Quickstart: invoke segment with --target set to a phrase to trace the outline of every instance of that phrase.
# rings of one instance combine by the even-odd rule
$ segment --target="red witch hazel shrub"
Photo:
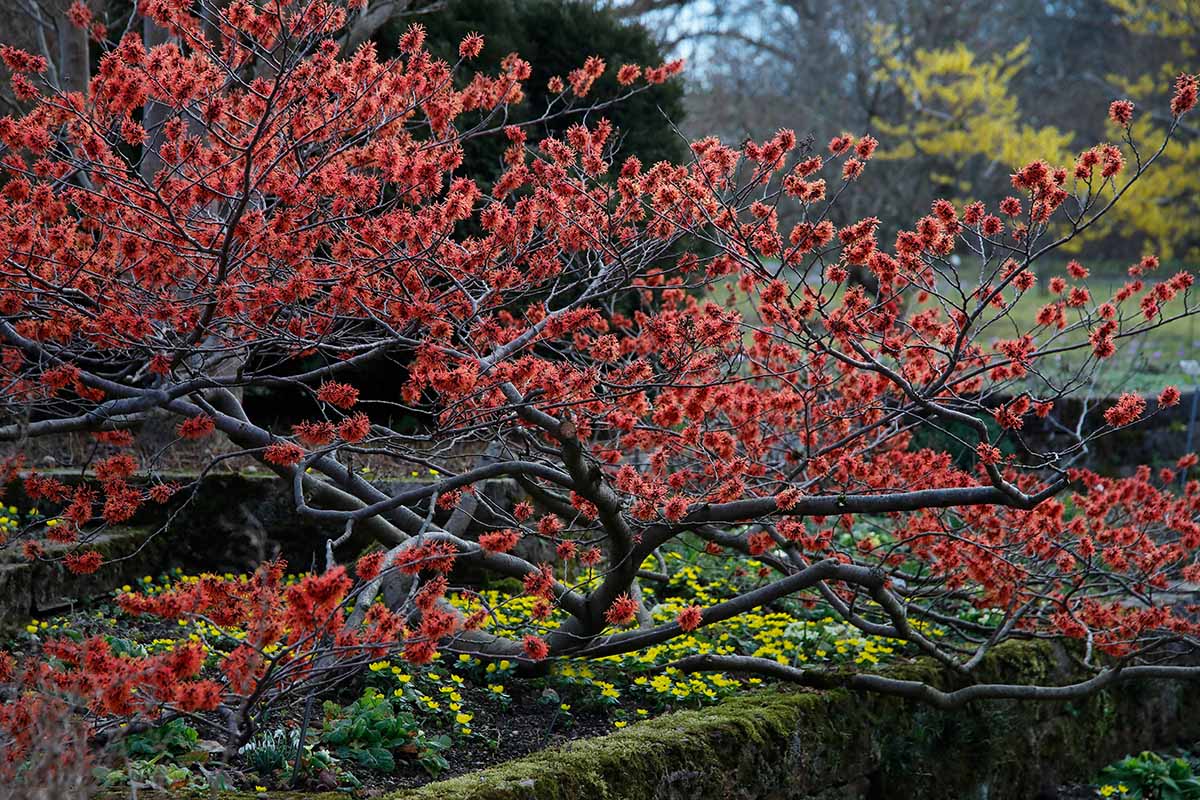
[[[327,529],[328,569],[285,587],[278,564],[263,564],[251,581],[207,578],[156,596],[127,596],[124,611],[167,620],[199,618],[245,631],[245,639],[212,665],[191,646],[147,656],[116,652],[105,640],[57,641],[7,669],[6,759],[19,759],[29,740],[20,727],[48,697],[70,704],[97,730],[137,717],[185,714],[207,721],[231,750],[245,742],[262,705],[304,696],[388,653],[422,665],[444,652],[544,669],[547,661],[620,655],[693,636],[766,605],[819,603],[851,630],[904,642],[971,681],[987,652],[1013,638],[1066,641],[1090,677],[1061,691],[1077,696],[1132,677],[1193,677],[1198,609],[1183,597],[1200,572],[1200,489],[1190,461],[1117,479],[1084,470],[1081,459],[1098,438],[1180,401],[1170,386],[1155,400],[1127,394],[1093,415],[1062,401],[1132,340],[1197,311],[1190,271],[1167,275],[1155,257],[1140,260],[1112,296],[1089,280],[1084,256],[1053,277],[1032,323],[1013,312],[1033,299],[1038,264],[1082,237],[1156,161],[1158,151],[1135,156],[1132,142],[1099,143],[1070,164],[1012,164],[1011,195],[996,202],[939,200],[902,230],[886,233],[877,218],[847,219],[843,205],[874,158],[876,139],[843,133],[817,149],[788,130],[736,148],[711,137],[694,142],[687,162],[646,164],[616,151],[620,136],[603,108],[679,73],[681,63],[613,68],[594,56],[551,84],[552,99],[531,124],[503,125],[505,106],[522,103],[532,68],[516,54],[472,72],[481,40],[468,36],[454,65],[430,56],[419,24],[401,37],[398,57],[381,61],[371,43],[343,53],[340,36],[360,8],[306,0],[271,7],[139,4],[165,41],[95,30],[98,67],[85,92],[60,86],[42,58],[7,47],[1,53],[25,112],[1,119],[0,397],[6,442],[90,436],[74,480],[36,470],[16,450],[4,473],[49,515],[2,535],[28,559],[61,558],[79,574],[105,568],[92,540],[181,488],[158,479],[177,447],[251,456],[291,487],[298,512]],[[914,696],[946,708],[977,698],[1030,696],[1029,687],[977,683],[948,694],[916,682],[806,670],[746,651],[685,656],[675,669],[744,671]],[[663,620],[644,607],[644,584],[671,582],[672,553],[700,551],[757,580],[720,599],[701,594]],[[479,575],[521,585],[530,610],[511,631],[486,625],[493,609],[451,602],[478,594]],[[283,429],[249,412],[244,396],[277,386],[305,387],[315,402],[311,416]],[[465,142],[490,134],[505,142],[503,175],[485,187],[463,172]],[[1196,103],[1196,78],[1177,80],[1167,138]],[[405,363],[399,396],[377,397],[369,372]],[[134,430],[167,416],[176,439],[140,449]],[[365,536],[383,548],[358,562],[357,580],[335,562],[354,559]],[[1051,425],[1063,441],[1043,450],[1026,432]],[[515,506],[484,490],[498,480],[520,492]],[[1076,359],[1069,376],[1043,368],[1064,355]],[[552,122],[563,132],[535,141],[530,132]],[[920,447],[922,431],[958,441]],[[418,468],[427,481],[385,484]],[[616,95],[595,96],[612,71]]]

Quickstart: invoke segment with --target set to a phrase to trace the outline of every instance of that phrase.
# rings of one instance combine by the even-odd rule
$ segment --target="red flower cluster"
[[[628,594],[620,594],[605,612],[605,618],[609,624],[619,626],[629,625],[634,619],[638,608],[637,602]]]
[[[1107,423],[1115,427],[1126,426],[1138,420],[1144,413],[1146,409],[1146,400],[1139,395],[1128,393],[1121,395],[1117,403],[1105,411],[1104,418]]]

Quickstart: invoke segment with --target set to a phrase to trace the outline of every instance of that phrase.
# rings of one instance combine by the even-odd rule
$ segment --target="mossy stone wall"
[[[100,551],[109,562],[97,572],[89,575],[76,575],[67,570],[62,562],[51,560],[27,562],[14,551],[0,552],[0,629],[24,626],[31,617],[65,611],[81,600],[102,595],[123,584],[135,582],[143,575],[157,572],[170,558],[170,543],[166,537],[152,537],[148,529],[122,527],[113,529],[91,540],[89,546]],[[68,551],[70,546],[50,544],[45,549],[51,557]]]
[[[947,713],[913,702],[840,690],[821,692],[779,687],[735,697],[709,709],[681,712],[639,723],[608,736],[577,742],[476,773],[389,795],[387,800],[882,800],[886,798],[944,798],[948,800],[1022,800],[1051,796],[1059,783],[1091,778],[1099,768],[1126,753],[1200,738],[1200,695],[1191,684],[1165,683],[1128,684],[1073,703],[985,702]],[[1001,649],[988,671],[993,678],[1035,677],[1056,682],[1070,677],[1049,645],[1019,645]],[[931,667],[920,668],[931,679],[943,678]]]

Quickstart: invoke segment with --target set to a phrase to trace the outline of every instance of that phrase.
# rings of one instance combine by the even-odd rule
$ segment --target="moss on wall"
[[[640,723],[608,736],[579,741],[489,769],[387,796],[389,800],[675,800],[698,798],[749,800],[817,800],[913,797],[954,799],[1027,800],[1049,785],[1090,777],[1102,765],[1126,752],[1200,737],[1200,696],[1178,684],[1130,684],[1070,703],[986,702],[948,713],[908,701],[836,690],[821,693],[782,686],[736,697],[707,710],[681,712]],[[981,670],[988,679],[1060,681],[1070,678],[1065,655],[1045,643],[1015,643],[999,648]],[[947,678],[925,663],[890,669],[913,678]]]
[[[165,536],[152,537],[150,529],[117,527],[89,541],[89,548],[100,551],[107,563],[97,572],[85,575],[72,574],[62,562],[49,559],[30,562],[20,559],[14,551],[0,553],[0,630],[23,627],[31,617],[63,610],[80,601],[106,594],[122,584],[134,582],[143,575],[158,572],[169,557],[169,542]],[[58,556],[69,551],[73,546],[49,543],[45,549],[50,556]]]
[[[581,740],[481,771],[387,795],[386,800],[874,800],[910,797],[952,800],[1029,800],[1043,788],[1092,776],[1103,765],[1128,752],[1191,741],[1200,736],[1200,695],[1182,683],[1128,684],[1073,702],[988,701],[950,712],[890,697],[778,686],[733,697],[711,708],[673,713],[639,723],[606,736]],[[1064,682],[1071,678],[1070,661],[1062,650],[1043,642],[1012,642],[998,648],[981,667],[982,679]],[[889,674],[953,685],[941,669],[925,661],[887,668]],[[331,800],[345,795],[220,793],[221,800]]]

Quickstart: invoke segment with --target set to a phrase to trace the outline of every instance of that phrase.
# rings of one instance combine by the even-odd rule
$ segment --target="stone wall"
[[[89,576],[73,576],[59,564],[26,564],[15,550],[0,550],[0,627],[25,622],[29,617],[64,607],[67,599],[87,600],[148,574],[154,575],[178,566],[189,572],[245,572],[267,559],[284,558],[294,572],[324,565],[326,541],[342,534],[342,526],[321,525],[295,511],[290,486],[270,473],[211,474],[202,477],[162,475],[185,486],[165,505],[146,502],[128,524],[110,529],[95,542],[107,559],[119,559]],[[5,487],[4,503],[25,510],[36,505],[24,495],[20,481]],[[344,544],[336,555],[343,561],[351,561],[372,543],[364,537]],[[553,552],[524,552],[536,561],[547,560]],[[503,491],[506,485],[495,481],[488,491]],[[78,480],[78,475],[55,475],[66,482]],[[380,483],[385,492],[400,485],[384,482]],[[532,540],[528,546],[550,547]]]
[[[1099,768],[1126,753],[1195,741],[1200,735],[1200,695],[1192,685],[1165,683],[1128,684],[1073,703],[988,702],[945,713],[913,702],[836,690],[821,692],[779,687],[732,698],[710,709],[681,712],[639,723],[610,735],[542,752],[495,768],[387,796],[388,800],[841,800],[920,798],[952,800],[1027,800],[1052,796],[1061,782],[1091,779]],[[1049,646],[1019,643],[1001,648],[989,668],[990,678],[1061,681],[1072,677]],[[937,682],[946,678],[935,667],[921,666],[892,671]]]
[[[102,552],[109,563],[92,575],[74,575],[59,561],[25,562],[16,552],[0,551],[0,628],[24,626],[30,618],[67,610],[75,603],[104,594],[123,584],[132,583],[147,574],[157,574],[170,560],[168,537],[153,537],[147,528],[118,528],[97,537],[91,545]],[[46,549],[49,556],[68,548],[51,544]]]
[[[1200,693],[1193,684],[1150,682],[1122,686],[1073,702],[989,701],[946,713],[918,703],[842,690],[822,691],[776,686],[732,697],[712,707],[673,713],[635,724],[606,736],[581,740],[496,766],[418,788],[377,795],[384,800],[909,800],[1050,800],[1063,782],[1090,781],[1103,766],[1128,753],[1194,743],[1200,736]],[[1015,643],[1000,646],[986,663],[982,679],[1064,682],[1074,678],[1062,653],[1045,643]],[[221,800],[334,800],[345,795],[286,792],[221,793]],[[949,684],[949,676],[928,663],[885,668],[888,674]],[[140,792],[142,800],[165,800],[168,794]],[[112,792],[103,800],[119,800]]]
[[[1178,405],[1158,411],[1156,396],[1146,396],[1149,415],[1137,424],[1111,433],[1092,443],[1084,465],[1102,474],[1113,475],[1128,475],[1139,465],[1146,464],[1154,467],[1169,466],[1187,452],[1187,431],[1192,407],[1194,391],[1185,391]],[[1030,449],[1044,451],[1065,450],[1073,445],[1071,439],[1048,422],[1031,414],[1025,418],[1025,424],[1019,435]],[[1071,422],[1072,427],[1084,410],[1084,399],[1076,395],[1057,400],[1053,414],[1057,419]],[[1095,430],[1104,424],[1103,412],[1117,402],[1115,398],[1090,399],[1086,405],[1087,417],[1086,430]],[[1200,430],[1196,430],[1191,445],[1193,450],[1200,449]]]

